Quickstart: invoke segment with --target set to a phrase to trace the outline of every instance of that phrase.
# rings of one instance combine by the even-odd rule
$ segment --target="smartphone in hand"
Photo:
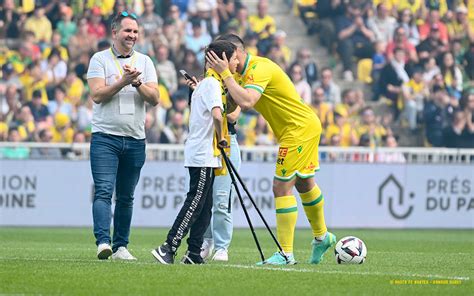
[[[179,72],[188,80],[189,80],[193,81],[192,77],[184,70],[180,70]]]

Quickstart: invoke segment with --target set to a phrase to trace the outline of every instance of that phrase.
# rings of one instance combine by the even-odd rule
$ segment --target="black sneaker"
[[[189,251],[187,251],[184,255],[181,261],[182,264],[204,264],[204,261],[200,254],[193,253]]]
[[[165,243],[160,246],[157,248],[151,251],[152,254],[159,263],[166,264],[173,264],[174,262],[175,253],[173,252],[172,251],[170,246],[165,242]]]

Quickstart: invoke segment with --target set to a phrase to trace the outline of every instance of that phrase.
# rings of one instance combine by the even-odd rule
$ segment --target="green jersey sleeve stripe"
[[[263,93],[264,89],[261,86],[249,84],[247,85],[245,85],[244,88],[249,88],[254,89],[260,93]]]

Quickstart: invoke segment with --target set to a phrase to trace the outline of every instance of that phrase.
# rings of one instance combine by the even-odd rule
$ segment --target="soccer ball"
[[[363,241],[356,237],[352,236],[347,236],[338,241],[335,247],[335,259],[338,264],[362,264],[365,260],[367,253],[367,249]]]

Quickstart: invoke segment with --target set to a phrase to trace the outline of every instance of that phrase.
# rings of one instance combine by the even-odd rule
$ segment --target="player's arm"
[[[212,68],[216,70],[221,76],[227,88],[235,103],[244,109],[244,110],[252,108],[258,101],[262,95],[257,90],[251,89],[246,89],[241,87],[235,80],[231,74],[228,66],[228,62],[227,58],[223,52],[223,59],[219,58],[213,51],[209,51],[206,58]]]
[[[227,114],[227,118],[228,122],[233,123],[235,123],[237,120],[241,112],[241,108],[238,106],[236,106],[235,110],[230,113]]]

